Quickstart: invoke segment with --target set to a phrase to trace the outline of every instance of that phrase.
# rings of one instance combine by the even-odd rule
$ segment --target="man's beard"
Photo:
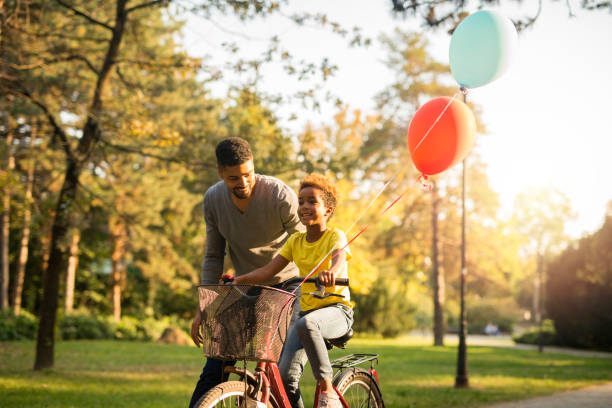
[[[237,198],[242,199],[246,199],[249,197],[249,193],[250,193],[249,189],[240,189],[234,188],[232,191],[232,192]]]

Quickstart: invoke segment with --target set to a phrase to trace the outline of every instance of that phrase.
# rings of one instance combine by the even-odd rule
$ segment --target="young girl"
[[[279,363],[279,369],[288,396],[293,408],[303,408],[299,383],[306,361],[310,361],[313,374],[322,390],[317,407],[342,407],[338,396],[332,388],[332,369],[324,339],[341,337],[348,332],[353,322],[353,315],[348,286],[334,286],[336,278],[348,278],[347,263],[351,256],[346,243],[346,236],[342,231],[326,225],[336,209],[337,191],[334,185],[324,176],[311,174],[300,183],[298,199],[298,215],[302,224],[306,227],[306,232],[297,232],[290,237],[277,256],[265,266],[235,279],[235,284],[256,283],[266,281],[292,262],[299,266],[300,276],[305,277],[327,256],[313,277],[318,276],[326,292],[343,296],[329,296],[322,299],[309,294],[317,289],[314,284],[304,284],[301,289],[300,305],[301,309],[300,316],[290,330]]]

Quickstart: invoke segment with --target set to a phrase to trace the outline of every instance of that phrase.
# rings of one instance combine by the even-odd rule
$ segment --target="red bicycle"
[[[224,382],[208,391],[197,403],[197,408],[228,407],[253,408],[291,408],[283,386],[277,364],[288,331],[296,295],[282,290],[259,285],[204,285],[199,287],[200,310],[202,319],[203,349],[207,357],[231,361],[244,361],[244,367],[226,366],[224,372],[236,375],[238,380]],[[332,361],[330,365],[337,370],[333,379],[333,386],[345,408],[385,408],[374,363],[378,361],[378,354],[350,354]],[[325,339],[329,350],[335,346],[343,349],[352,336],[352,331],[337,339]],[[257,361],[254,372],[249,371],[246,367],[246,361]],[[316,408],[321,390],[316,387],[314,405]],[[311,278],[305,281],[321,287],[317,278]],[[301,277],[287,280],[286,286],[300,281]],[[337,285],[348,285],[348,280],[336,280]],[[367,364],[367,368],[359,367]]]

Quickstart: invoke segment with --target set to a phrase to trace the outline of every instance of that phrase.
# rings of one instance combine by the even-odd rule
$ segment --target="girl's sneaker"
[[[342,404],[338,396],[334,390],[330,392],[321,392],[319,396],[317,408],[342,408]]]

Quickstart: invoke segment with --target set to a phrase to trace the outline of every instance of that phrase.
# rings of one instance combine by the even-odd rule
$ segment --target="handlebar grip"
[[[338,278],[336,279],[335,280],[335,285],[342,286],[349,286],[349,279],[347,278]]]
[[[227,274],[223,274],[221,277],[221,281],[225,284],[227,284],[233,282],[234,278],[234,276]]]

